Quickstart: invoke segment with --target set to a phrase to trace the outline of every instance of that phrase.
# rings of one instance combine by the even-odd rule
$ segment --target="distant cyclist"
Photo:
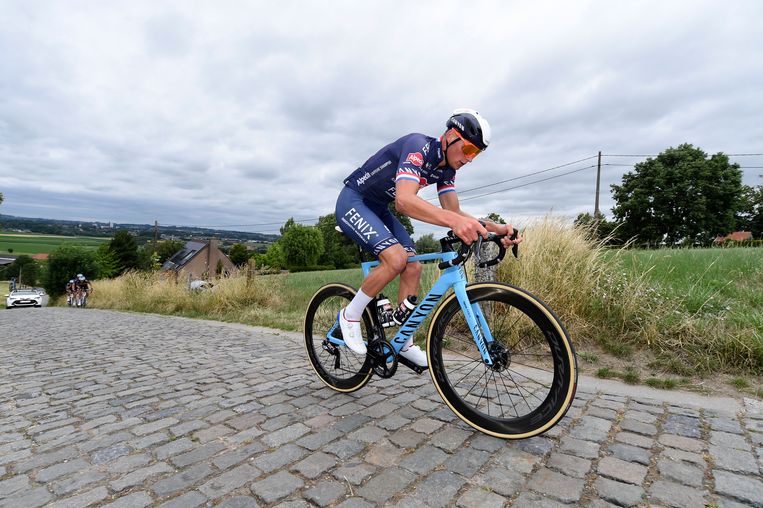
[[[67,296],[67,305],[72,305],[73,304],[77,289],[77,285],[74,279],[70,279],[67,283],[65,287],[65,291]]]
[[[480,237],[487,237],[488,231],[507,236],[502,241],[507,248],[522,241],[522,236],[510,241],[508,237],[513,230],[513,226],[486,221],[486,228],[478,220],[461,209],[455,189],[456,172],[487,148],[490,142],[490,125],[477,111],[469,109],[456,109],[446,123],[447,130],[438,139],[417,133],[408,134],[385,146],[346,178],[336,204],[336,220],[343,232],[366,250],[379,258],[380,265],[371,272],[350,304],[339,312],[338,318],[344,340],[350,349],[360,354],[366,353],[360,323],[363,311],[373,297],[398,275],[400,276],[398,303],[410,295],[417,295],[421,273],[421,263],[407,263],[407,258],[415,254],[414,243],[399,220],[389,211],[388,204],[394,202],[398,212],[424,222],[449,228],[468,245]],[[409,340],[399,353],[405,358],[422,367],[427,365],[426,354]],[[441,209],[416,195],[421,188],[436,183]]]
[[[82,274],[78,274],[76,283],[77,287],[77,295],[78,293],[77,302],[77,306],[84,306],[89,296],[92,291],[92,285],[88,279]]]

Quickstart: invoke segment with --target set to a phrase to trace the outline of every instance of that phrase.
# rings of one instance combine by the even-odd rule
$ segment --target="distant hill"
[[[0,214],[0,229],[29,231],[35,233],[75,236],[95,236],[112,237],[115,231],[122,229],[132,232],[138,236],[152,238],[154,233],[154,226],[149,224],[109,223],[86,221],[75,221],[40,218],[31,218]],[[168,226],[159,224],[159,233],[162,238],[172,238],[185,239],[193,237],[218,237],[222,240],[243,242],[245,241],[272,242],[278,239],[280,235],[275,235],[194,227],[190,226]]]

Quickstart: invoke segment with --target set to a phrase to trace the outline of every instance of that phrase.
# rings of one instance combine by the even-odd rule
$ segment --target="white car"
[[[47,305],[48,301],[48,296],[44,291],[40,291],[33,289],[18,289],[10,292],[6,297],[6,308],[8,309],[16,307],[41,307]]]

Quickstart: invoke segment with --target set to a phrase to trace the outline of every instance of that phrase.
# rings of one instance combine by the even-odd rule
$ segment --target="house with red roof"
[[[719,235],[714,239],[714,244],[720,245],[729,240],[739,242],[753,239],[751,232],[747,231],[738,231],[725,236]]]

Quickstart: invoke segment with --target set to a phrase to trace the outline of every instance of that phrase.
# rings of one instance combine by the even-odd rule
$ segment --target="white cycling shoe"
[[[344,314],[345,308],[339,311],[337,318],[339,322],[344,342],[353,352],[360,354],[366,354],[367,350],[366,346],[363,340],[360,321],[352,321],[346,319]]]
[[[425,352],[421,350],[420,346],[412,345],[412,340],[409,339],[405,346],[400,350],[399,355],[405,358],[420,367],[428,367],[427,358]]]

